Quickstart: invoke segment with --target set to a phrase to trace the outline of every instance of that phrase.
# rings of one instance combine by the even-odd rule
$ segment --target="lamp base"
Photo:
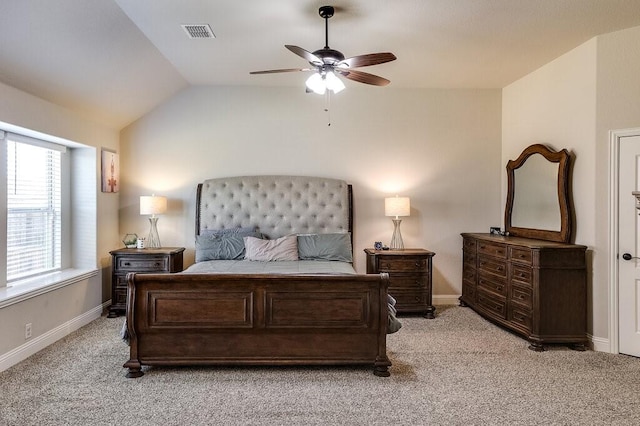
[[[394,229],[390,245],[390,248],[394,250],[404,250],[404,245],[401,233],[400,228],[401,219],[392,219],[394,225]]]
[[[150,225],[150,231],[146,243],[146,248],[160,248],[161,246],[159,235],[157,229],[157,223],[158,217],[149,217]]]

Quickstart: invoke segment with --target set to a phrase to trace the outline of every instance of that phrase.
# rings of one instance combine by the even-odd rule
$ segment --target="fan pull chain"
[[[325,93],[325,107],[324,111],[327,112],[328,116],[328,126],[331,126],[331,122],[330,103],[330,95],[331,91],[329,90],[328,89]]]

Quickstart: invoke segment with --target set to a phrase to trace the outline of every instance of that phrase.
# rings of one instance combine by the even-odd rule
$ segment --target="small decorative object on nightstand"
[[[435,308],[432,303],[432,258],[436,253],[424,249],[378,250],[368,248],[364,250],[367,256],[367,274],[375,274],[385,272],[389,274],[390,279],[389,294],[397,300],[396,308],[399,313],[424,313],[425,318],[434,319]]]
[[[137,234],[133,233],[135,234],[126,234],[123,239],[122,241],[125,245],[126,248],[136,248],[137,241],[138,237]]]
[[[112,304],[109,310],[108,318],[113,318],[126,311],[127,297],[127,282],[126,277],[129,272],[148,273],[173,273],[183,271],[183,253],[185,248],[181,247],[175,248],[168,248],[148,249],[124,248],[111,251],[112,259]]]

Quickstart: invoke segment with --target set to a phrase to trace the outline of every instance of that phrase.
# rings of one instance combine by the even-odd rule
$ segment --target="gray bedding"
[[[186,269],[181,273],[227,273],[232,274],[236,273],[241,274],[357,274],[351,264],[346,262],[312,260],[260,262],[256,261],[240,260],[214,260],[195,263]]]

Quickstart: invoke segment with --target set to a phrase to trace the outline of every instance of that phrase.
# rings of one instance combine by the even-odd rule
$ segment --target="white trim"
[[[66,153],[67,147],[64,145],[59,144],[40,139],[35,138],[16,133],[9,133],[5,136],[8,141],[12,141],[51,150],[63,153]]]
[[[90,270],[67,269],[65,270],[45,275],[45,276],[31,278],[19,284],[13,283],[6,287],[0,287],[0,309],[23,301],[55,290],[82,281],[86,280],[97,275],[98,269]]]
[[[595,351],[609,353],[611,347],[611,343],[610,339],[602,338],[593,336],[589,334],[586,336],[591,343],[591,348]]]
[[[620,142],[622,137],[640,136],[640,128],[614,130],[609,132],[610,138],[610,163],[609,186],[609,257],[608,261],[609,283],[609,343],[608,352],[616,354],[619,353],[619,343],[618,339],[619,329],[618,290],[619,283],[618,270],[618,247],[619,243],[618,238],[619,230],[618,217],[619,177],[619,158]],[[594,347],[596,343],[594,338]]]
[[[51,330],[0,356],[0,372],[4,371],[59,340],[100,317],[104,309],[111,303],[106,302],[101,305],[95,307],[90,310]]]
[[[459,299],[460,295],[454,295],[435,295],[432,297],[434,306],[435,305],[459,305]]]

